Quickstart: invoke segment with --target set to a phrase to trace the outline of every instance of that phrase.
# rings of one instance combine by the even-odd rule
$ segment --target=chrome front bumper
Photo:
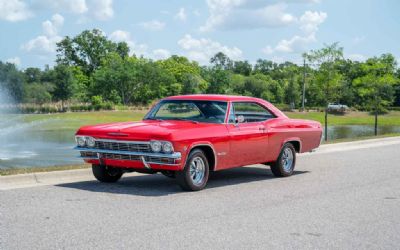
[[[81,152],[81,155],[78,157],[89,160],[93,159],[98,160],[106,159],[117,160],[122,160],[141,161],[146,168],[150,168],[149,164],[170,165],[175,166],[179,164],[175,161],[180,161],[181,157],[181,152],[176,152],[169,154],[156,153],[140,152],[122,151],[116,150],[108,150],[92,148],[82,147],[76,147],[73,149]]]

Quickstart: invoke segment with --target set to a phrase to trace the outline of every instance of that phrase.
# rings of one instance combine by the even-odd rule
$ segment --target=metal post
[[[302,99],[302,110],[304,113],[305,109],[305,89],[306,73],[306,61],[304,56],[303,61],[303,84]]]

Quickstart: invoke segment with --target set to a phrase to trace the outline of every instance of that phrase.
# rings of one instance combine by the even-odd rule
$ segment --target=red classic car
[[[117,182],[125,172],[155,173],[160,172],[168,177],[175,178],[179,184],[184,190],[195,191],[203,189],[207,183],[210,172],[253,164],[265,164],[270,166],[273,174],[280,177],[289,176],[293,173],[296,161],[296,154],[311,151],[319,146],[322,136],[321,124],[315,121],[291,119],[270,103],[261,99],[241,96],[213,95],[186,95],[170,97],[160,100],[147,114],[141,122],[124,122],[81,127],[76,134],[77,149],[85,162],[92,164],[93,173],[96,179],[102,182]]]

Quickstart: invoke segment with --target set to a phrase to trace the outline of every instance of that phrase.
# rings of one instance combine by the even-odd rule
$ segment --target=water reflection
[[[373,136],[374,134],[374,126],[366,125],[343,125],[339,126],[329,126],[328,129],[328,140],[354,138],[366,136]],[[393,133],[400,133],[400,126],[379,126],[378,129],[378,135],[381,135]]]

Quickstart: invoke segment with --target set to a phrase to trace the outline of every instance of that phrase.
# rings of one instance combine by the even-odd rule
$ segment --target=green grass
[[[131,121],[137,121],[141,120],[147,111],[143,110],[130,110],[128,111],[110,111],[88,112],[74,112],[51,114],[30,114],[18,115],[18,118],[27,123],[39,123],[39,125],[34,127],[34,129],[43,130],[75,130],[82,126],[86,125],[90,125],[102,123],[122,122]],[[17,115],[2,115],[0,119],[11,119],[17,117]]]
[[[334,115],[328,114],[328,125],[374,125],[374,116],[366,112],[350,112],[344,115]],[[324,112],[285,112],[290,118],[303,119],[308,119],[318,121],[324,124]],[[400,111],[392,111],[385,115],[378,116],[378,125],[383,125],[400,126]]]

